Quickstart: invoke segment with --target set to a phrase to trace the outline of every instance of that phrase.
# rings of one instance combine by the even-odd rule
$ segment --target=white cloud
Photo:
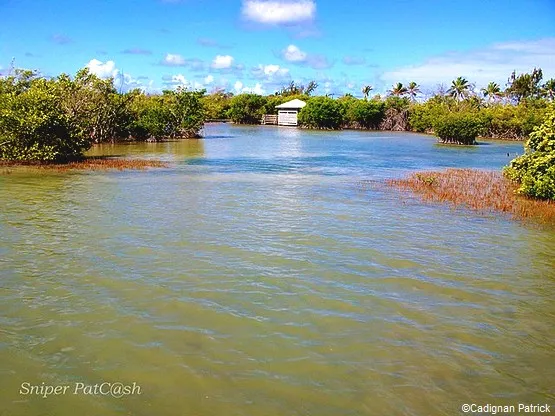
[[[296,46],[291,44],[286,49],[282,51],[282,55],[284,59],[290,62],[304,62],[307,58],[307,53],[303,52],[301,49]]]
[[[275,64],[263,65],[259,64],[258,66],[251,69],[251,72],[254,77],[258,79],[264,79],[268,81],[276,80],[282,80],[290,77],[290,73],[289,69],[281,67],[280,65]]]
[[[316,11],[316,3],[312,0],[243,0],[242,15],[248,20],[264,24],[282,24],[306,22],[314,19]]]
[[[211,75],[209,75],[205,77],[204,82],[207,86],[208,85],[214,82],[214,77]]]
[[[243,83],[240,81],[236,81],[234,85],[234,88],[236,92],[241,92],[241,91],[243,88]]]
[[[86,66],[92,74],[104,79],[114,77],[114,78],[118,75],[119,71],[116,67],[114,61],[103,62],[96,59],[92,59]]]
[[[186,65],[187,61],[181,55],[177,54],[170,54],[168,53],[162,62],[162,64],[170,66],[182,66]]]
[[[130,74],[124,73],[116,67],[116,65],[114,61],[103,62],[97,59],[92,59],[85,67],[89,69],[90,73],[95,75],[103,79],[114,78],[114,87],[119,90],[122,90],[123,92],[138,88],[144,91],[150,91],[152,86],[152,80],[147,87],[141,82],[141,78],[133,78]]]
[[[289,69],[282,68],[278,65],[268,65],[261,67],[265,75],[271,76],[276,75],[282,75],[280,76],[286,75],[289,73]]]
[[[175,88],[180,87],[192,90],[199,90],[204,88],[203,84],[197,81],[193,81],[189,80],[182,74],[178,74],[166,79],[166,83],[171,85]]]
[[[217,55],[212,62],[211,68],[216,69],[226,69],[231,68],[231,67],[233,63],[234,59],[232,56],[228,55]]]
[[[383,73],[380,78],[387,83],[416,81],[424,86],[432,87],[440,83],[448,85],[453,80],[459,76],[463,76],[478,87],[482,87],[491,81],[496,82],[503,86],[514,69],[518,73],[530,72],[535,66],[543,69],[544,79],[555,77],[555,38],[547,38],[533,41],[516,41],[495,44],[484,49],[465,52],[456,52],[434,57],[419,65],[408,66]]]
[[[281,57],[285,60],[292,63],[297,64],[310,66],[314,69],[325,69],[331,67],[332,65],[325,56],[318,54],[309,54],[303,51],[295,45],[291,44],[281,51]]]
[[[244,86],[244,84],[240,81],[236,81],[234,85],[234,89],[236,93],[252,93],[260,95],[264,95],[265,94],[265,90],[264,89],[260,83],[256,83],[254,87],[250,87]]]

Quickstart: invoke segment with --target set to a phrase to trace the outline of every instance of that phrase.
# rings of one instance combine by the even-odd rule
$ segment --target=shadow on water
[[[186,139],[166,142],[138,142],[130,143],[100,144],[94,145],[86,154],[86,156],[105,156],[114,157],[124,155],[128,157],[150,158],[164,156],[162,159],[168,159],[179,160],[183,158],[200,157],[204,157],[205,151],[203,139]]]

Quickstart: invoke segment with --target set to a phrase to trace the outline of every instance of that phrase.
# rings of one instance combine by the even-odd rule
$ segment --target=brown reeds
[[[148,168],[156,168],[167,167],[166,163],[156,160],[134,159],[128,159],[108,157],[89,157],[82,160],[65,163],[51,163],[29,162],[16,162],[0,161],[0,174],[9,174],[14,172],[23,170],[27,171],[54,170],[60,172],[78,170],[92,170],[96,171],[101,170],[144,170]]]
[[[395,179],[387,181],[388,185],[404,190],[409,190],[420,196],[423,200],[431,202],[447,202],[457,206],[464,206],[480,212],[500,212],[505,213],[516,219],[538,221],[545,224],[555,225],[555,202],[532,199],[521,196],[516,193],[516,185],[504,178],[501,172],[469,169],[448,169],[444,171],[429,171],[415,173],[404,179]]]

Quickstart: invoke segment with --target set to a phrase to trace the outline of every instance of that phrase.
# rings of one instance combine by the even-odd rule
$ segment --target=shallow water
[[[372,181],[399,176],[415,170],[460,167],[499,169],[523,148],[519,143],[490,142],[474,147],[439,147],[431,137],[407,133],[311,132],[275,127],[241,127],[217,124],[206,126],[206,139],[171,143],[100,146],[91,152],[167,160],[169,167],[144,171],[20,174],[0,176],[0,415],[456,415],[463,403],[517,404],[527,402],[555,404],[555,232],[522,224],[503,217],[419,202],[416,198],[369,185]],[[73,394],[75,383],[99,384],[105,381],[139,385],[142,393],[118,398],[101,395]],[[23,383],[71,386],[65,394],[46,397],[20,393]]]

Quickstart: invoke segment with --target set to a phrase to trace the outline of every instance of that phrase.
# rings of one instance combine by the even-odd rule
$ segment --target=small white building
[[[298,114],[300,110],[306,106],[306,102],[298,99],[295,99],[277,106],[276,107],[278,110],[278,125],[287,126],[298,126]]]

